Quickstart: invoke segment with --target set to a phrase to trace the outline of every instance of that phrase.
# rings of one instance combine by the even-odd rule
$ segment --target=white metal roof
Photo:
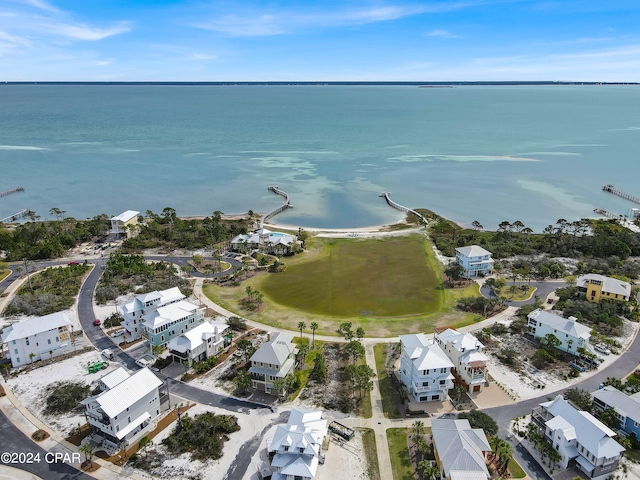
[[[107,416],[112,418],[133,405],[142,398],[160,386],[162,382],[152,371],[147,368],[143,368],[109,390],[104,392],[96,397],[95,400]]]
[[[189,350],[193,350],[197,348],[210,336],[219,336],[229,327],[228,324],[221,322],[216,322],[206,321],[201,324],[173,339],[168,344],[168,349],[183,353]]]
[[[441,465],[447,475],[452,471],[463,472],[479,472],[485,475],[485,479],[490,477],[486,466],[483,452],[492,450],[482,429],[472,429],[467,419],[433,419],[432,424],[432,435],[435,447],[437,450]]]
[[[128,210],[118,215],[111,218],[112,221],[120,221],[124,223],[139,215],[140,213],[141,212],[130,210]]]
[[[608,385],[592,393],[593,397],[598,399],[610,407],[615,409],[617,413],[625,417],[629,417],[635,421],[640,423],[640,398],[629,396],[612,386]]]
[[[467,351],[475,349],[478,350],[482,349],[484,346],[475,336],[470,333],[464,333],[451,329],[447,329],[438,335],[437,334],[437,339],[441,341],[446,345],[450,345],[458,351]]]
[[[421,370],[445,368],[450,369],[454,365],[446,355],[439,345],[434,343],[423,334],[419,334],[411,334],[398,336],[401,342],[405,351],[408,355],[417,370]]]
[[[457,252],[468,258],[479,257],[490,255],[493,255],[489,251],[477,245],[473,245],[469,246],[460,247],[456,248],[456,252]]]
[[[151,415],[145,411],[140,416],[136,418],[126,426],[117,432],[116,433],[116,438],[120,439],[124,438],[127,434],[133,431],[145,421],[151,418]]]
[[[589,338],[591,335],[591,328],[576,321],[574,317],[567,319],[540,309],[536,309],[529,314],[528,318],[533,319],[556,330],[560,333],[564,333],[577,338]]]
[[[167,323],[174,321],[178,321],[193,314],[199,307],[183,300],[160,307],[149,315],[145,315],[145,320],[142,325],[152,330],[153,330]]]
[[[276,365],[283,365],[286,360],[294,351],[296,346],[293,342],[293,335],[288,333],[278,332],[273,334],[271,340],[261,345],[259,349],[253,354],[250,360],[253,362],[258,362]]]
[[[5,329],[2,336],[3,342],[7,343],[11,341],[26,338],[36,334],[45,332],[65,326],[70,327],[71,322],[65,312],[56,312],[51,314],[18,322],[13,324]]]
[[[122,367],[120,367],[103,376],[100,380],[106,387],[108,390],[114,387],[118,384],[130,377],[130,375],[128,371]]]
[[[602,283],[602,291],[614,294],[617,294],[625,296],[630,296],[631,292],[631,284],[627,282],[598,274],[587,274],[578,278],[577,283],[577,287],[585,287],[589,279],[590,280],[595,280]]]

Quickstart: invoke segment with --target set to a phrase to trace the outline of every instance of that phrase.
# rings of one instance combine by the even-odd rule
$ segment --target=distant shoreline
[[[410,81],[195,81],[191,82],[185,81],[62,81],[0,81],[0,86],[7,85],[27,85],[72,86],[77,85],[120,86],[129,85],[134,86],[138,85],[177,86],[407,86],[430,87],[477,86],[552,86],[575,85],[627,85],[638,86],[640,82],[608,82],[586,81],[454,81],[432,82]]]

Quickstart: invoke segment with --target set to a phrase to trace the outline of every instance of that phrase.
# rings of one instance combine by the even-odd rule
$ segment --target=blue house
[[[640,439],[640,392],[630,396],[618,390],[612,386],[607,386],[592,393],[593,401],[593,406],[599,411],[603,411],[609,408],[613,408],[616,412],[619,423],[619,429],[630,435],[635,435],[636,439]]]

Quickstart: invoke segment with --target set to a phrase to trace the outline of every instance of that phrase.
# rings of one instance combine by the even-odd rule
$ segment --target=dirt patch
[[[31,435],[31,438],[35,441],[39,442],[49,438],[50,435],[45,430],[39,429]]]
[[[349,360],[343,357],[341,349],[341,344],[332,343],[324,345],[324,353],[328,377],[325,383],[320,383],[310,380],[301,392],[298,398],[301,400],[310,402],[313,406],[320,407],[330,410],[336,410],[344,413],[348,413],[355,410],[357,406],[350,383],[344,380],[344,369],[349,364]]]

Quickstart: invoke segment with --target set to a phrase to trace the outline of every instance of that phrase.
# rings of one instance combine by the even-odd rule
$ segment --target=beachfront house
[[[456,262],[464,268],[463,276],[468,278],[488,275],[492,273],[494,261],[491,252],[477,245],[473,245],[469,246],[461,247],[456,248]]]
[[[196,327],[204,321],[204,309],[184,300],[185,296],[181,292],[177,286],[163,291],[156,291],[145,294],[138,295],[132,300],[122,305],[123,320],[122,324],[125,329],[125,341],[133,341],[143,336],[147,338],[151,349],[157,345],[164,346],[172,339]]]
[[[129,238],[136,233],[136,227],[138,224],[138,217],[141,212],[130,210],[128,210],[120,214],[111,218],[111,228],[110,233],[118,237],[124,237]]]
[[[578,278],[577,283],[578,291],[585,296],[588,301],[598,303],[603,299],[610,299],[624,301],[629,301],[631,294],[631,283],[598,274],[587,274]]]
[[[271,394],[274,389],[274,381],[286,377],[289,373],[294,371],[295,361],[295,356],[298,351],[296,345],[293,341],[293,334],[280,332],[269,335],[268,341],[262,344],[252,356],[250,360],[251,366],[249,369],[252,381],[252,388],[266,393]]]
[[[424,333],[400,335],[401,349],[400,376],[408,391],[411,402],[442,401],[448,399],[448,392],[454,385],[454,375],[450,372],[454,365],[438,344],[427,338]]]
[[[434,453],[439,470],[441,480],[485,480],[491,478],[486,465],[487,456],[492,450],[484,431],[480,428],[471,428],[468,419],[433,419],[431,423]]]
[[[244,253],[249,253],[255,250],[263,253],[267,253],[275,255],[284,255],[293,252],[297,242],[297,236],[279,232],[273,232],[264,228],[262,228],[256,231],[246,234],[242,234],[238,235],[231,240],[231,250]]]
[[[629,435],[631,435],[640,441],[640,392],[629,396],[612,386],[608,385],[592,393],[593,402],[593,406],[599,413],[610,408],[614,409],[617,419],[619,423],[617,428]]]
[[[560,454],[562,460],[558,462],[563,469],[575,466],[582,471],[590,478],[596,480],[603,480],[611,476],[615,471],[625,449],[613,439],[616,433],[607,427],[589,413],[575,408],[559,394],[551,401],[540,404],[532,413],[532,421],[546,441]]]
[[[170,340],[167,346],[174,361],[181,363],[186,363],[190,368],[194,362],[203,361],[220,353],[224,346],[224,333],[230,326],[223,321],[215,321],[207,320],[190,330]]]
[[[95,447],[99,446],[107,451],[116,452],[122,448],[126,448],[134,444],[143,436],[154,429],[163,409],[162,405],[168,397],[167,389],[161,388],[164,384],[150,369],[144,368],[130,375],[124,368],[120,368],[104,376],[100,381],[98,393],[87,398],[81,402],[85,405],[87,419],[93,430],[89,440]]]
[[[487,379],[486,363],[489,359],[482,351],[484,345],[473,335],[469,333],[462,333],[452,329],[447,329],[435,336],[436,341],[453,364],[454,368],[452,372],[456,379],[457,383],[464,386],[468,392],[478,392],[482,391],[483,387],[488,384]]]
[[[2,335],[2,341],[7,350],[7,356],[11,361],[14,368],[26,365],[36,361],[49,359],[64,354],[72,349],[71,334],[72,323],[64,312],[57,312],[51,314],[18,322],[4,328]]]
[[[287,424],[278,426],[272,438],[268,440],[267,449],[269,456],[273,455],[271,462],[271,480],[310,480],[315,478],[319,464],[324,463],[324,456],[322,452],[322,444],[327,432],[327,421],[322,419],[322,412],[295,408],[291,412]]]
[[[564,318],[541,309],[537,309],[528,314],[528,325],[529,331],[534,337],[539,339],[544,337],[549,334],[554,335],[561,343],[555,348],[578,356],[578,349],[583,348],[589,352],[594,353],[590,344],[591,328],[578,322],[575,317]]]

